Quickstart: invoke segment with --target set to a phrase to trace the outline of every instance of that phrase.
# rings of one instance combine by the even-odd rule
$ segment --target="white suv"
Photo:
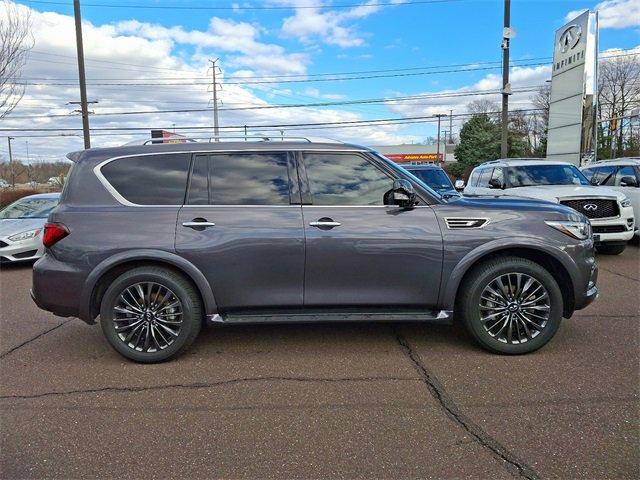
[[[630,199],[623,193],[604,187],[598,187],[591,185],[585,176],[573,164],[542,159],[503,159],[483,163],[474,169],[464,190],[465,195],[515,196],[540,199],[562,204],[570,207],[585,215],[591,222],[597,251],[606,254],[620,254],[625,248],[626,242],[633,237],[635,226],[634,215]]]
[[[619,191],[626,195],[630,200],[636,216],[640,215],[640,157],[622,158],[607,160],[592,163],[581,168],[582,172],[593,185],[604,186],[608,189]],[[640,237],[640,231],[636,222],[635,236]]]

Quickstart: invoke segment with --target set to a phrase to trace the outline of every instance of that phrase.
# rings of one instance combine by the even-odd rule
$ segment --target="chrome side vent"
[[[449,217],[444,219],[448,229],[476,229],[481,228],[486,225],[490,220],[486,218]]]

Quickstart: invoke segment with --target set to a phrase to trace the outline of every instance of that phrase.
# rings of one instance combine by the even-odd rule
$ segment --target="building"
[[[413,144],[391,145],[372,147],[377,151],[396,163],[414,164],[437,163],[447,163],[456,161],[454,154],[455,144],[450,144],[440,143],[440,158],[438,158],[438,148],[436,144],[427,145],[419,144]]]

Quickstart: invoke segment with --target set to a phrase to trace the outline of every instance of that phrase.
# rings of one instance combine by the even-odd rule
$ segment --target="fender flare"
[[[478,261],[487,256],[502,250],[521,249],[540,252],[557,260],[565,269],[571,278],[574,295],[579,276],[578,267],[569,254],[560,248],[551,246],[533,238],[511,238],[498,239],[482,244],[466,254],[455,266],[448,278],[442,277],[440,305],[445,309],[453,310],[459,286],[464,276]]]
[[[206,315],[212,315],[219,311],[210,285],[203,273],[193,264],[179,255],[162,250],[148,249],[137,249],[115,254],[105,259],[97,265],[87,277],[81,295],[82,303],[79,315],[81,319],[89,323],[94,323],[94,317],[91,311],[91,303],[97,283],[106,272],[119,265],[133,261],[154,261],[175,267],[190,278],[196,286],[202,298]]]

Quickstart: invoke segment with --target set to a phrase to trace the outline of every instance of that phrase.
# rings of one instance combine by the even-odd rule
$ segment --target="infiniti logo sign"
[[[566,53],[568,50],[572,49],[576,46],[580,39],[582,34],[582,30],[581,26],[575,24],[568,27],[561,35],[559,41],[559,46],[562,53]]]
[[[589,211],[594,211],[598,209],[598,207],[596,204],[588,203],[590,204],[585,204],[583,207],[584,210]]]

